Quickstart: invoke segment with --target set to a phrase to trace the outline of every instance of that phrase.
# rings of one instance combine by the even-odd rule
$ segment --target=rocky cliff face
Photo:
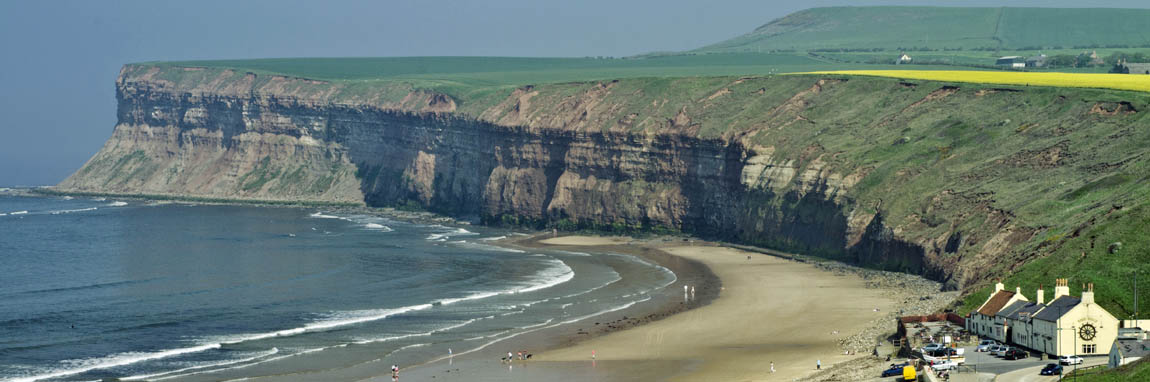
[[[1018,90],[958,87],[869,79],[832,79],[804,76],[776,78],[657,79],[531,86],[505,90],[502,96],[473,99],[395,85],[372,87],[230,71],[144,66],[127,66],[117,81],[119,123],[104,148],[58,188],[65,191],[355,203],[379,206],[416,204],[431,211],[481,217],[485,222],[624,229],[670,228],[716,238],[808,253],[888,269],[924,274],[961,288],[992,276],[979,268],[1007,257],[1022,261],[1036,255],[1025,246],[1052,223],[1031,216],[1036,205],[1014,188],[1042,185],[1053,196],[1082,184],[1053,184],[1033,174],[1079,180],[1067,161],[1089,155],[1083,147],[1058,143],[1076,131],[1122,133],[1141,115],[1092,113],[1101,103],[1047,89],[1020,98]],[[1092,155],[1088,163],[1119,163],[1108,155]],[[1006,108],[1017,120],[982,112]],[[1097,174],[1123,171],[1124,162]],[[1068,214],[1067,219],[1080,221],[1089,214]]]

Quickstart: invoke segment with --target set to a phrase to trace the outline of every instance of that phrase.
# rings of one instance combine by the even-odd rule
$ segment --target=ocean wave
[[[294,336],[308,332],[321,331],[339,327],[375,321],[381,320],[399,314],[431,308],[433,304],[422,304],[397,308],[334,312],[329,314],[326,318],[300,327],[271,332],[229,336],[221,338],[218,343],[227,345],[278,337]]]
[[[215,363],[210,363],[174,370],[151,374],[125,377],[120,379],[125,381],[136,380],[162,380],[177,377],[173,374],[185,373],[191,371],[200,371],[206,369],[232,365],[250,362],[279,353],[279,348],[274,347],[268,351],[260,352],[253,356],[238,359]],[[184,374],[179,376],[185,376],[197,374],[197,373]]]
[[[515,290],[515,293],[524,293],[536,291],[556,286],[571,280],[574,276],[574,270],[561,260],[555,259],[550,259],[549,262],[552,266],[537,273],[533,280],[533,284],[529,286]]]
[[[432,304],[448,305],[463,301],[475,300],[482,299],[495,296],[503,294],[499,292],[477,292],[470,295],[463,297],[457,298],[441,299]]]
[[[311,214],[308,216],[314,218],[329,219],[343,219],[342,217],[333,215],[327,215],[320,212],[316,212]]]
[[[431,234],[425,239],[431,241],[443,241],[450,237],[459,236],[466,236],[477,235],[479,234],[467,230],[463,228],[457,228],[451,231]]]
[[[508,237],[506,236],[496,236],[494,237],[481,238],[477,240],[484,241],[493,241],[505,239]]]
[[[394,230],[393,229],[387,226],[381,224],[373,223],[368,223],[364,225],[365,229],[378,231],[385,232],[391,232]]]
[[[364,339],[353,342],[358,345],[392,341],[414,337],[429,336],[463,327],[482,319],[483,318],[477,318],[475,319],[470,319],[457,324],[451,325],[426,332],[405,334],[403,335],[394,336],[372,339]]]
[[[129,365],[141,362],[166,358],[220,348],[222,344],[214,343],[182,348],[172,349],[153,352],[132,352],[115,354],[104,357],[61,361],[63,367],[40,374],[6,380],[4,382],[31,382],[57,378],[79,374],[91,371]]]
[[[591,254],[583,252],[566,251],[560,250],[552,250],[552,252],[568,255],[575,256],[586,257],[591,256]]]
[[[22,211],[17,211],[9,212],[8,215],[13,215],[11,216],[20,215],[24,215],[30,213],[26,210],[20,210]]]
[[[106,205],[109,207],[119,207],[126,206],[129,204],[128,203],[121,201],[115,201]]]
[[[494,245],[470,242],[463,240],[458,241],[453,241],[448,243],[463,248],[474,249],[497,252],[520,253],[525,253],[525,251],[517,249],[503,247]],[[446,238],[442,239],[438,239],[445,242]]]
[[[99,207],[89,207],[91,208],[71,209],[59,210],[49,211],[50,214],[55,215],[71,213],[83,212],[97,210]]]

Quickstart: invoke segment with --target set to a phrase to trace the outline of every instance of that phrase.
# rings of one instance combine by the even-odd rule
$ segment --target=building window
[[[1096,352],[1096,345],[1092,344],[1086,344],[1082,345],[1082,353],[1085,354],[1092,354]]]

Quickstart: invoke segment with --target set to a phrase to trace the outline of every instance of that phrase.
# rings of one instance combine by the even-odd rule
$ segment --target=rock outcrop
[[[1035,103],[1016,92],[987,92],[940,85],[905,86],[894,80],[788,76],[773,78],[646,79],[528,86],[509,91],[505,97],[473,99],[398,84],[366,85],[265,75],[217,69],[129,65],[117,81],[118,125],[102,150],[57,188],[63,191],[248,199],[359,203],[375,206],[412,205],[441,213],[480,217],[484,222],[623,229],[675,229],[709,237],[813,254],[879,268],[922,274],[958,288],[993,277],[977,267],[1007,258],[1025,262],[1049,221],[1032,217],[1034,204],[1014,188],[1041,185],[1053,196],[1075,187],[1034,178],[1036,172],[1077,182],[1075,161],[1118,163],[1119,158],[1093,154],[1060,136],[1106,124],[1117,133],[1141,119],[1141,103],[1121,109],[1124,113],[1098,113],[1095,103],[1066,101],[1066,96],[1046,89],[1025,93],[1046,103]],[[1016,123],[984,110],[1009,107]],[[1132,165],[1125,162],[1105,171],[1110,174]],[[1021,165],[994,165],[995,159]]]

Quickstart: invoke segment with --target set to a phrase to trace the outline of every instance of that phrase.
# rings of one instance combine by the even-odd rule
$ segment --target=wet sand
[[[686,243],[679,241],[634,241],[624,238],[609,238],[568,236],[538,241],[542,244],[602,250],[625,247],[653,249],[670,254],[677,258],[706,265],[722,283],[715,301],[669,316],[666,304],[663,310],[644,317],[621,319],[607,316],[598,326],[591,322],[573,324],[569,331],[598,331],[602,335],[559,333],[570,343],[535,355],[532,360],[503,364],[493,354],[485,358],[467,357],[425,365],[405,372],[401,381],[520,381],[550,379],[569,381],[700,381],[790,380],[812,374],[819,359],[825,367],[859,356],[842,354],[838,340],[865,329],[867,324],[897,306],[895,299],[880,289],[867,289],[859,276],[822,271],[809,264],[703,243]],[[682,294],[682,285],[674,284],[671,293]],[[771,372],[771,362],[775,363],[775,373]],[[373,380],[388,381],[390,376]],[[616,328],[597,329],[609,325]],[[691,301],[689,293],[683,300]]]

